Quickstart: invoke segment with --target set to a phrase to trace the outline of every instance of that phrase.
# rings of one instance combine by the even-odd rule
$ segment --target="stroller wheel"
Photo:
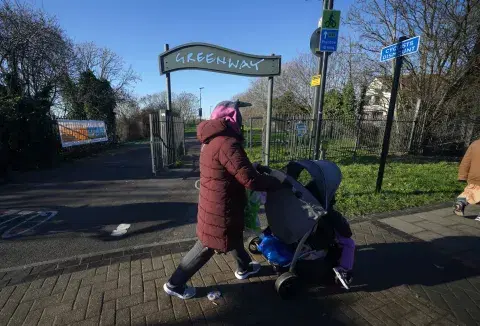
[[[247,242],[248,246],[248,251],[253,254],[259,254],[260,252],[257,247],[260,242],[261,242],[259,237],[257,236],[255,237],[250,237]]]
[[[275,289],[282,299],[287,299],[292,298],[295,294],[296,293],[297,281],[298,277],[294,274],[290,272],[286,272],[281,275],[277,279],[275,283]]]

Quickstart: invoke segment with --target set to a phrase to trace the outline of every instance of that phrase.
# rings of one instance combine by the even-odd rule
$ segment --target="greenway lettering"
[[[243,53],[209,44],[201,43],[189,43],[169,50],[159,55],[160,72],[163,74],[179,70],[192,69],[196,69],[247,76],[256,77],[279,76],[281,71],[281,57],[273,55],[271,56],[261,56]]]
[[[223,56],[216,56],[215,53],[209,53],[205,56],[203,52],[196,53],[190,52],[188,53],[180,52],[176,54],[176,63],[196,62],[200,62],[199,63],[204,61],[208,64],[217,65],[228,65],[228,68],[233,68],[241,70],[244,69],[254,69],[259,72],[259,65],[266,60],[265,59],[253,60],[237,60]]]

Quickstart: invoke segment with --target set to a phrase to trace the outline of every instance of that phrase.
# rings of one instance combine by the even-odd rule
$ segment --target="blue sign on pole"
[[[407,55],[412,54],[418,52],[419,48],[420,40],[420,36],[417,36],[406,40],[386,47],[381,50],[381,54],[380,61],[383,62],[391,60],[398,57]]]
[[[320,51],[327,52],[333,52],[337,51],[338,38],[339,34],[339,30],[337,29],[322,29],[321,32],[320,47]]]
[[[299,137],[304,137],[307,132],[307,127],[305,123],[301,122],[300,122],[296,124],[296,129],[298,138]]]

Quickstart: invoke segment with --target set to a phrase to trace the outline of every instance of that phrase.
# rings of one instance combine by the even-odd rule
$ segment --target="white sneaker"
[[[253,262],[250,262],[249,267],[246,271],[242,272],[239,272],[237,269],[234,274],[236,278],[242,280],[247,278],[251,275],[253,275],[259,272],[261,268],[261,264],[255,261],[251,261]]]
[[[180,293],[175,291],[168,286],[168,283],[165,283],[163,287],[164,290],[168,295],[175,296],[181,299],[186,300],[191,298],[195,296],[196,292],[196,291],[195,287],[191,287],[187,285],[186,284],[183,293]]]
[[[334,267],[333,270],[335,274],[335,280],[338,284],[339,281],[343,287],[347,290],[349,290],[349,283],[351,283],[351,279],[349,276],[347,271],[340,267]]]

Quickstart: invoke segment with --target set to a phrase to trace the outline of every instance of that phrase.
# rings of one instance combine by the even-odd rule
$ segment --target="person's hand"
[[[285,178],[282,183],[282,186],[286,188],[287,188],[292,191],[297,198],[302,198],[302,193],[294,188],[294,187],[290,181],[286,178]]]
[[[260,163],[256,162],[252,164],[253,166],[257,171],[258,172],[262,174],[269,174],[271,170],[267,167],[261,165]]]

